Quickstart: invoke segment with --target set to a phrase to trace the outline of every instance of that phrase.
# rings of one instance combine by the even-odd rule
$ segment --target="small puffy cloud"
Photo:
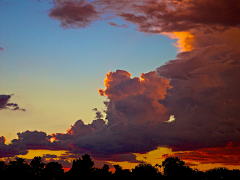
[[[95,6],[90,3],[89,3],[84,0],[74,1],[54,0],[54,8],[51,9],[49,15],[50,17],[60,21],[61,22],[61,26],[65,28],[84,28],[89,25],[94,21],[98,20],[100,17],[100,15]]]
[[[4,50],[1,46],[0,49],[0,51],[3,51]]]

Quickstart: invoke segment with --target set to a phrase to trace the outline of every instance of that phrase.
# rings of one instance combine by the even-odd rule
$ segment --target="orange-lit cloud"
[[[0,139],[0,144],[5,144],[6,140],[7,139],[3,136],[1,136]]]
[[[105,96],[109,99],[107,113],[110,112],[108,117],[113,116],[109,120],[110,125],[114,119],[114,124],[117,121],[127,123],[146,123],[147,121],[154,122],[166,120],[163,116],[165,110],[163,106],[158,102],[159,99],[163,99],[166,94],[166,90],[170,87],[169,80],[157,76],[156,72],[142,73],[140,78],[131,78],[131,74],[125,71],[119,70],[115,72],[110,72],[106,75],[107,77],[104,81],[106,88],[105,90],[101,89],[99,91],[100,95]]]
[[[194,39],[194,35],[193,35],[189,32],[174,32],[172,33],[161,33],[165,35],[166,35],[172,39],[177,39],[179,40],[175,43],[173,45],[177,47],[179,52],[187,51],[191,51],[193,49],[192,42]]]
[[[176,152],[173,154],[171,154],[171,156],[175,156],[190,162],[197,162],[201,164],[221,164],[224,166],[238,166],[240,165],[239,158],[240,160],[239,153],[240,148],[239,143],[235,144],[229,142],[227,146],[223,147],[211,148],[204,148],[192,151],[182,152]],[[165,158],[169,155],[166,155],[162,158]]]

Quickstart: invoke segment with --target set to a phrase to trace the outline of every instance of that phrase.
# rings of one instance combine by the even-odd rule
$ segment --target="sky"
[[[202,170],[218,166],[224,166],[232,169],[240,168],[240,97],[239,93],[240,63],[240,2],[236,0],[121,0],[32,0],[19,1],[15,0],[0,0],[0,119],[2,124],[0,128],[0,159],[8,161],[17,156],[25,158],[29,160],[35,156],[41,156],[45,162],[58,161],[67,169],[71,167],[71,161],[87,153],[93,158],[96,166],[119,164],[124,168],[131,168],[143,161],[156,165],[169,156],[177,156],[191,166]]]

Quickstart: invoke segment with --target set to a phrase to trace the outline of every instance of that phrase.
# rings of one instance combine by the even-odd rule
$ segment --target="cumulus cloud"
[[[49,135],[48,136],[45,132],[37,131],[32,131],[26,130],[28,131],[17,133],[18,137],[17,139],[13,139],[11,142],[11,145],[20,145],[24,146],[28,149],[39,149],[58,150],[68,150],[72,148],[66,146],[67,142],[55,141],[51,141],[53,136]]]
[[[0,139],[0,158],[7,157],[13,157],[17,155],[24,155],[28,153],[28,150],[27,150],[26,146],[22,145],[12,145],[14,144],[7,145],[5,144],[6,140],[7,139],[3,136],[1,136]]]
[[[1,46],[0,49],[0,51],[3,51],[4,50]]]
[[[126,71],[120,70],[115,71],[117,72],[110,72],[106,75],[107,77],[104,81],[106,88],[105,90],[99,89],[100,95],[105,96],[110,100],[107,104],[108,109],[107,112],[108,125],[115,124],[117,121],[129,124],[138,124],[145,123],[151,120],[152,122],[163,121],[160,117],[163,116],[164,108],[158,101],[159,99],[163,99],[166,93],[166,89],[170,87],[169,80],[157,76],[156,72],[142,73],[141,78],[131,78],[131,74]]]

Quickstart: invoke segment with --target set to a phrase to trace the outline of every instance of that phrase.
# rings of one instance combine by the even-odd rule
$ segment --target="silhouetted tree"
[[[16,160],[14,161],[10,161],[7,169],[8,177],[9,175],[10,179],[23,178],[24,176],[24,179],[30,179],[30,167],[28,163],[27,165],[26,159],[20,158],[16,158]]]
[[[130,170],[129,169],[125,169],[123,170],[121,166],[117,164],[115,166],[114,164],[115,171],[114,176],[117,177],[129,177],[130,175]]]
[[[93,170],[94,163],[90,157],[90,155],[86,154],[82,156],[82,159],[80,158],[76,160],[73,161],[72,169],[75,170],[75,169],[82,172],[83,173],[91,173]]]
[[[104,164],[102,168],[95,168],[93,172],[93,176],[95,179],[100,177],[104,177],[105,180],[111,179],[111,177],[112,173],[110,172],[109,171],[110,168],[109,167],[107,164]]]
[[[158,173],[158,169],[150,164],[146,163],[141,163],[139,164],[133,169],[132,170],[133,173],[138,174],[145,175],[156,174]]]
[[[94,167],[94,163],[90,157],[90,155],[86,154],[82,156],[83,157],[75,160],[73,160],[72,168],[68,171],[67,176],[69,176],[73,179],[75,179],[75,177],[83,176],[84,175],[88,175],[88,176],[92,174],[94,170],[93,165]]]
[[[7,166],[4,161],[0,161],[0,177],[3,179],[7,179],[7,175],[6,170]]]
[[[178,157],[169,157],[165,159],[162,163],[162,165],[164,169],[164,175],[168,177],[169,178],[174,178],[178,176],[179,176],[179,174],[182,168],[185,164],[185,162],[180,160]]]
[[[161,176],[161,173],[159,172],[157,167],[150,165],[152,164],[146,163],[141,163],[137,165],[137,167],[136,165],[134,169],[132,169],[133,177],[144,178],[150,177],[151,176],[153,178],[157,178]]]
[[[61,164],[57,162],[51,162],[47,164],[46,165],[43,171],[43,175],[44,179],[52,180],[55,179],[61,179],[63,177],[64,171]]]
[[[34,157],[29,165],[24,158],[16,158],[16,160],[12,161],[7,165],[2,161],[0,161],[0,179],[15,180],[19,179],[30,180],[53,180],[86,179],[90,179],[90,180],[102,178],[106,180],[115,179],[121,179],[125,178],[130,179],[146,179],[150,178],[153,179],[176,180],[180,179],[189,180],[239,180],[240,174],[240,170],[229,170],[223,167],[211,169],[205,172],[199,171],[197,169],[193,169],[186,165],[185,166],[185,162],[176,157],[170,157],[165,159],[162,163],[164,170],[164,176],[159,172],[158,168],[162,166],[157,164],[153,166],[147,163],[141,163],[136,166],[132,169],[132,173],[129,169],[124,169],[118,164],[114,165],[115,171],[113,175],[109,170],[109,166],[105,163],[102,168],[93,168],[94,163],[90,157],[91,156],[86,154],[78,159],[73,161],[73,165],[70,171],[64,174],[63,168],[61,164],[57,162],[51,162],[45,165],[45,167],[40,157]]]
[[[217,167],[219,168],[214,168],[206,171],[205,173],[207,178],[211,180],[221,180],[230,179],[231,173],[231,172],[233,172],[228,169],[224,167]]]
[[[36,177],[41,177],[45,164],[43,163],[41,157],[34,157],[30,163],[31,171],[32,174]]]

